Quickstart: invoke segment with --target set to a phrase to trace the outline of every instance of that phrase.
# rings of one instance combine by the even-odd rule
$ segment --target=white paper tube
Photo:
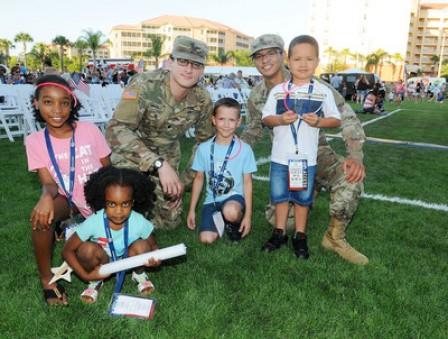
[[[179,256],[186,255],[186,247],[183,243],[177,245],[145,253],[106,264],[101,266],[98,273],[104,276],[118,272],[130,269],[137,267],[142,266],[151,258],[160,260],[164,260]]]

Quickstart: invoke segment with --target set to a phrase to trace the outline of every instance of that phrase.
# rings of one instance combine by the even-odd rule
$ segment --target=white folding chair
[[[79,121],[89,121],[95,124],[104,132],[106,124],[109,120],[109,118],[105,116],[101,108],[101,103],[98,99],[92,98],[88,96],[81,91],[76,89],[74,92],[82,106],[78,113],[79,113]]]
[[[4,134],[0,133],[0,137],[6,137],[12,142],[14,142],[14,136],[21,136],[25,135],[24,128],[23,109],[21,105],[21,98],[17,89],[17,85],[9,85],[1,84],[0,87],[0,129],[4,130]]]

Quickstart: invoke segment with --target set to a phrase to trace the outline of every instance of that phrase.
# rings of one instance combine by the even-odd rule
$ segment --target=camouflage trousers
[[[150,219],[154,225],[156,229],[173,229],[178,226],[181,222],[182,204],[176,208],[170,207],[169,202],[170,202],[169,198],[163,193],[159,178],[156,176],[149,175],[149,179],[157,185],[154,192],[156,198],[153,209],[151,213],[152,217]]]
[[[323,188],[330,193],[330,197],[329,216],[337,219],[342,222],[347,226],[350,222],[357,209],[363,190],[363,183],[349,183],[345,178],[345,174],[342,167],[344,158],[338,155],[328,146],[319,146],[317,165],[317,172],[315,182],[315,190],[314,199]],[[275,226],[275,210],[273,205],[267,204],[265,212],[265,216],[269,223]],[[294,209],[291,203],[288,218],[288,228],[294,228]]]

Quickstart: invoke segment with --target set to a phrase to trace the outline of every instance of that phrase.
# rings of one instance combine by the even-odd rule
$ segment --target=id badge
[[[308,171],[307,156],[304,154],[296,154],[288,156],[288,172],[289,186],[289,190],[294,191],[306,190],[308,182]]]
[[[225,224],[221,211],[218,211],[214,212],[212,217],[216,228],[218,232],[219,237],[222,237],[224,230]]]

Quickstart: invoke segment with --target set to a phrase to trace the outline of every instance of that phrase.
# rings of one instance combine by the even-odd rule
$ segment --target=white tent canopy
[[[337,73],[339,74],[370,74],[372,73],[363,70],[352,68],[354,69],[350,69],[343,71]]]
[[[237,71],[241,70],[243,74],[243,77],[254,76],[261,76],[261,75],[257,70],[255,67],[251,67],[235,66],[236,67],[228,66],[205,66],[204,74],[213,75],[228,75],[231,73],[237,73]]]

